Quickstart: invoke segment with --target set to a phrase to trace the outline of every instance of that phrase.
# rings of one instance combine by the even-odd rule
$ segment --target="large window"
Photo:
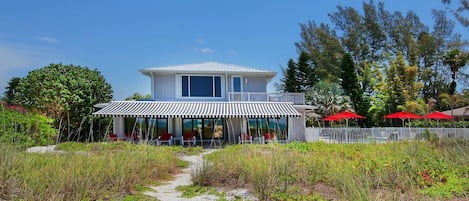
[[[203,139],[210,139],[215,138],[222,139],[223,137],[223,120],[221,119],[183,119],[183,133],[194,133],[196,137],[196,138],[200,139],[201,136],[202,138]]]
[[[204,76],[186,75],[182,75],[181,78],[182,93],[181,94],[182,97],[222,97],[222,87],[221,76]]]
[[[248,119],[247,123],[248,125],[247,126],[249,131],[253,137],[261,137],[263,134],[268,133],[272,133],[276,136],[278,140],[287,140],[288,138],[288,134],[287,136],[288,130],[287,120],[286,116],[281,118],[270,118]]]
[[[148,139],[152,139],[156,138],[162,134],[165,133],[169,132],[168,129],[168,119],[142,118],[125,118],[125,134],[129,136],[139,134],[143,135],[141,137],[145,139],[148,137]]]

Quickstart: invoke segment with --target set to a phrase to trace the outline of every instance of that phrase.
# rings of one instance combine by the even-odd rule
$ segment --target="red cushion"
[[[268,140],[274,139],[274,134],[272,133],[265,133],[264,136],[265,139]]]
[[[162,134],[159,136],[159,140],[167,141],[171,139],[172,135],[167,133],[163,133],[165,134]]]
[[[193,133],[184,133],[183,138],[185,141],[189,140],[193,140],[193,135],[194,137]]]
[[[250,140],[251,139],[251,135],[249,133],[245,134],[247,133],[242,133],[240,137],[241,140]]]

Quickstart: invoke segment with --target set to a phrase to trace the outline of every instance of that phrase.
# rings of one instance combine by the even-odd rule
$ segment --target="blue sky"
[[[9,79],[14,76],[23,77],[31,70],[45,66],[51,63],[59,63],[80,65],[98,69],[113,87],[115,100],[121,100],[135,92],[150,94],[150,79],[140,74],[139,69],[151,67],[213,61],[263,69],[278,72],[273,84],[282,76],[280,66],[285,66],[289,58],[298,57],[294,43],[299,41],[299,24],[312,20],[316,22],[330,22],[327,14],[336,11],[336,5],[351,6],[361,11],[363,1],[355,0],[336,0],[320,1],[306,0],[290,1],[244,0],[230,1],[210,0],[138,1],[82,0],[78,1],[66,0],[53,0],[36,1],[17,0],[0,2],[0,93],[3,93]],[[389,11],[414,11],[424,23],[431,27],[432,23],[431,9],[444,9],[445,5],[441,4],[441,0],[393,0],[385,2],[385,8]],[[468,30],[456,22],[456,32],[461,33],[464,39],[469,40]],[[270,84],[269,91],[275,90]]]

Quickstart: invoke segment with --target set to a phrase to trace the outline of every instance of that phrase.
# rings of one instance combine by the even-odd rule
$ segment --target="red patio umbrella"
[[[402,126],[404,126],[404,120],[407,119],[418,119],[422,118],[422,117],[416,114],[402,111],[400,112],[398,112],[386,115],[382,118],[393,119],[401,119],[402,121]]]
[[[441,112],[434,112],[429,114],[428,114],[424,116],[423,117],[423,118],[430,119],[437,119],[435,120],[444,119],[453,119],[453,116],[445,114]]]
[[[323,120],[328,121],[334,121],[344,119],[346,120],[346,124],[348,128],[348,119],[361,119],[366,118],[366,117],[359,115],[355,113],[349,111],[345,111],[337,114],[331,115],[323,119]]]
[[[441,119],[448,120],[453,119],[453,116],[445,114],[441,112],[436,112],[438,111],[431,113],[424,116],[422,117],[428,119],[432,119],[437,120],[437,127],[439,127],[439,120]]]
[[[324,121],[333,121],[340,120],[340,118],[332,116],[327,117],[323,118]]]

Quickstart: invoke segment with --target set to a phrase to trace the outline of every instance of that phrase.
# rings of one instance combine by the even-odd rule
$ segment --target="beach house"
[[[272,81],[276,73],[269,71],[229,64],[225,64],[214,62],[158,67],[143,69],[139,71],[151,80],[151,100],[141,101],[113,101],[104,105],[93,115],[103,117],[113,117],[113,131],[121,140],[129,131],[125,129],[126,118],[134,118],[149,125],[141,133],[146,133],[151,139],[166,133],[172,135],[175,145],[184,140],[184,135],[193,135],[198,142],[204,142],[218,140],[227,143],[238,143],[241,135],[247,135],[255,141],[262,142],[263,137],[269,135],[279,141],[293,141],[305,139],[305,115],[312,107],[305,105],[305,97],[303,93],[267,93],[267,84]],[[133,126],[133,131],[138,130],[138,126]]]

